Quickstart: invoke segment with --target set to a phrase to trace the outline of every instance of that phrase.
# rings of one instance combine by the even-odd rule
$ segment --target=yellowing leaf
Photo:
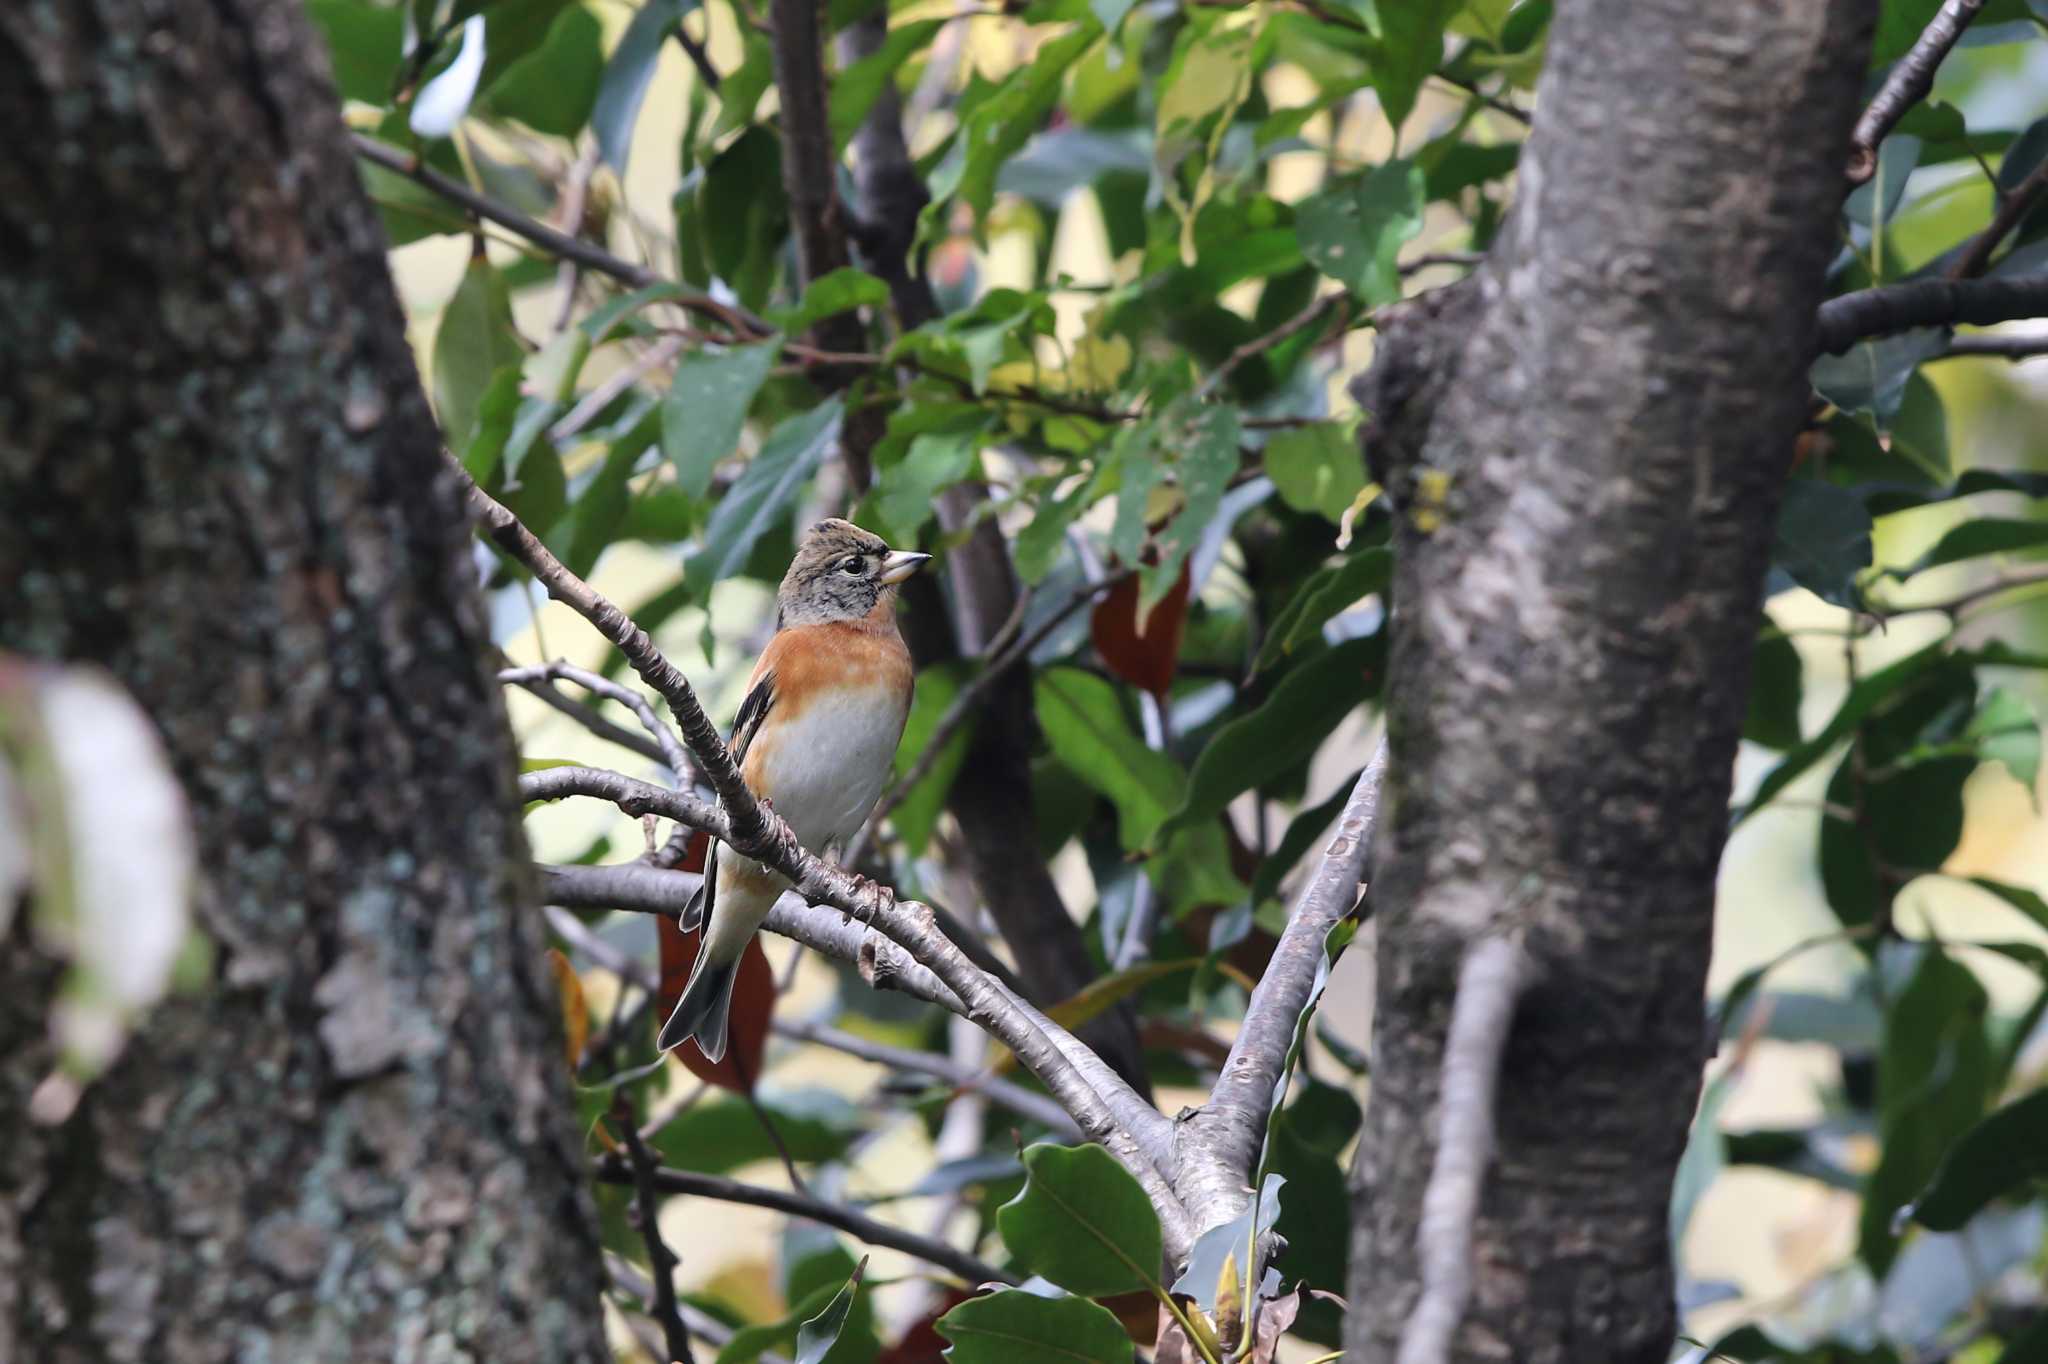
[[[551,948],[547,952],[548,963],[557,983],[565,1035],[565,1050],[568,1063],[573,1070],[579,1061],[588,1037],[589,1018],[581,982],[565,955],[560,950]]]

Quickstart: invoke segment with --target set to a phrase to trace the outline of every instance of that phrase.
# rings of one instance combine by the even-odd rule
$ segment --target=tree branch
[[[949,1244],[880,1221],[845,1206],[797,1194],[702,1173],[659,1167],[649,1173],[650,1184],[664,1193],[684,1194],[768,1209],[834,1227],[867,1244],[898,1250],[950,1272],[971,1286],[986,1282],[1018,1284],[1019,1278]],[[606,1156],[597,1167],[597,1178],[609,1183],[632,1185],[635,1176],[625,1161],[615,1154]]]
[[[639,1268],[614,1251],[607,1249],[603,1253],[607,1274],[614,1288],[629,1294],[643,1303],[650,1303],[654,1286]],[[685,1302],[679,1302],[678,1309],[691,1333],[721,1350],[731,1342],[736,1333],[729,1325]],[[791,1364],[787,1358],[772,1351],[763,1350],[756,1358],[756,1364]]]
[[[1968,335],[1954,337],[1943,354],[1930,358],[1936,360],[1963,357],[1981,357],[2000,358],[2015,362],[2048,354],[2048,335]]]
[[[1851,137],[1852,150],[1846,173],[1853,184],[1866,183],[1876,171],[1878,146],[1915,103],[1924,98],[1932,86],[1936,70],[1983,5],[1985,0],[1946,0],[1907,54],[1894,64],[1879,91],[1857,121]]]
[[[779,1035],[825,1047],[890,1068],[941,1080],[965,1093],[981,1095],[1023,1117],[1047,1127],[1060,1138],[1079,1140],[1082,1133],[1063,1109],[1037,1093],[935,1053],[891,1046],[821,1024],[805,1021],[775,1019],[770,1026]]]
[[[1827,300],[1818,310],[1815,347],[1819,353],[1841,354],[1859,341],[1921,327],[1991,324],[2048,315],[2048,273],[2004,278],[1965,280],[1930,279],[1866,289]]]
[[[1436,1158],[1424,1193],[1417,1241],[1423,1288],[1402,1335],[1398,1364],[1443,1364],[1470,1294],[1473,1226],[1493,1148],[1495,1088],[1513,1014],[1524,983],[1524,953],[1518,936],[1486,937],[1469,948],[1462,964],[1443,1056]]]
[[[645,735],[614,723],[593,707],[577,702],[547,680],[511,680],[507,673],[525,671],[521,669],[505,669],[499,675],[499,681],[517,685],[597,736],[655,763],[666,765],[666,757],[660,745]]]
[[[1209,1099],[1197,1115],[1182,1123],[1176,1146],[1176,1186],[1204,1227],[1235,1217],[1249,1200],[1249,1188],[1298,1022],[1322,965],[1328,933],[1355,904],[1374,835],[1388,761],[1388,744],[1383,737],[1356,783],[1316,869],[1303,886],[1294,911],[1249,1002],[1245,1018]]]
[[[2048,159],[2038,165],[2009,193],[2002,195],[1996,212],[1990,224],[1972,240],[1948,272],[1948,278],[1957,281],[1981,275],[1996,248],[2020,223],[2048,187]]]
[[[613,1109],[630,1162],[632,1183],[636,1191],[635,1205],[640,1221],[642,1235],[649,1254],[652,1294],[648,1301],[653,1318],[663,1329],[665,1352],[673,1364],[694,1364],[695,1357],[678,1307],[673,1278],[678,1261],[665,1242],[659,1227],[659,1199],[655,1183],[656,1162],[644,1143],[623,1088],[615,1093]]]
[[[636,288],[667,282],[652,270],[620,259],[597,245],[549,226],[432,169],[412,155],[363,134],[354,133],[351,141],[358,156],[411,180],[477,216],[496,223],[559,258],[570,260]],[[710,316],[736,332],[756,337],[770,335],[773,329],[741,308],[733,307],[701,293],[680,292],[672,301],[689,310]]]
[[[589,707],[579,706],[563,697],[546,683],[559,680],[571,682],[597,695],[624,705],[635,714],[652,739],[653,757],[667,766],[678,782],[689,785],[697,769],[676,733],[660,719],[645,697],[600,675],[559,660],[538,665],[503,669],[498,675],[499,682],[518,685],[545,699],[553,697],[569,708],[569,713],[583,711],[600,720]],[[608,725],[626,738],[614,740],[645,754],[643,749],[628,740],[638,737]],[[606,733],[590,724],[593,732]]]

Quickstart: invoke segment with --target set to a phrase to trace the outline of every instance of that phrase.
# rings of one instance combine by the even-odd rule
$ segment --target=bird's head
[[[928,554],[894,550],[878,536],[835,517],[817,523],[804,533],[778,592],[778,624],[788,626],[863,619],[893,600],[896,588],[932,557]]]

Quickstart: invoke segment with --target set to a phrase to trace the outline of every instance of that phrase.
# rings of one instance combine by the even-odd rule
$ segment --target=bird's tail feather
[[[718,962],[706,951],[701,953],[676,1007],[659,1034],[658,1048],[665,1053],[693,1036],[703,1056],[712,1063],[721,1060],[725,1052],[728,1038],[728,1019],[739,961]]]

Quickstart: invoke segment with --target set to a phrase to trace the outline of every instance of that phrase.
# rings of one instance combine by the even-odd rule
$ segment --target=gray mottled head
[[[886,599],[893,599],[896,587],[932,556],[893,550],[883,539],[844,520],[833,518],[816,523],[803,536],[778,592],[778,625],[784,627],[864,618]]]

